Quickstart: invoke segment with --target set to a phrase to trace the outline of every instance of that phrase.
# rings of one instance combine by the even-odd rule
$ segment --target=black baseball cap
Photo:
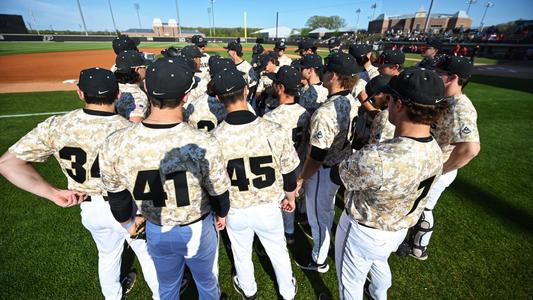
[[[383,92],[395,95],[403,100],[403,101],[426,105],[434,105],[449,98],[445,96],[445,89],[443,81],[435,71],[423,68],[413,67],[404,70],[399,75],[392,78]]]
[[[203,36],[199,35],[194,35],[193,37],[192,35],[191,41],[193,44],[199,47],[205,47],[207,45],[207,41],[206,40]]]
[[[405,54],[400,50],[384,50],[379,57],[377,66],[379,67],[390,66],[395,65],[393,64],[403,65],[405,61]]]
[[[209,66],[209,72],[211,77],[213,77],[220,72],[225,69],[236,69],[235,63],[230,59],[228,58],[216,57],[218,58],[210,59],[208,64]]]
[[[222,95],[237,91],[243,89],[247,85],[241,73],[235,68],[225,69],[215,75],[212,79],[213,83],[212,84],[212,92],[216,95]]]
[[[315,54],[305,54],[301,59],[301,68],[313,68],[317,69],[319,68],[323,68],[323,64],[322,59],[319,55]]]
[[[456,74],[461,78],[468,79],[472,75],[473,65],[469,59],[465,57],[455,56],[451,56],[447,55],[438,60],[435,65],[435,68],[438,73],[443,73],[441,72]]]
[[[260,44],[260,43],[264,43],[264,38],[260,37],[258,37],[257,39],[256,37],[255,43]]]
[[[325,68],[326,71],[333,72],[343,75],[351,75],[351,76],[355,75],[363,70],[361,66],[358,65],[354,57],[341,51],[335,51],[330,54],[327,58],[327,62]]]
[[[334,48],[341,45],[341,40],[337,37],[335,37],[328,40],[328,48]]]
[[[253,54],[260,54],[264,52],[264,48],[261,44],[257,44],[253,46],[252,50]]]
[[[279,65],[277,62],[277,54],[276,56],[275,52],[268,52],[270,53],[265,53],[260,55],[259,60],[259,71],[262,71],[266,69],[266,65],[267,66],[269,61],[274,60],[274,64]]]
[[[317,49],[316,44],[314,39],[309,38],[305,38],[298,42],[298,49],[294,51],[297,52],[308,49],[312,49],[313,51]]]
[[[89,95],[93,96],[116,95],[119,90],[118,83],[114,75],[111,71],[101,68],[96,67],[82,70],[79,75],[78,86],[81,91]]]
[[[145,81],[148,95],[158,99],[180,99],[193,89],[196,82],[193,78],[195,72],[185,65],[176,58],[171,58],[163,57],[150,64],[147,69]]]
[[[125,35],[118,35],[112,42],[112,46],[114,51],[117,55],[126,50],[134,50],[138,51],[137,47],[140,43],[140,39],[136,38],[131,38]]]
[[[183,55],[187,57],[194,58],[202,57],[202,53],[198,47],[199,46],[193,45],[189,45],[182,48],[181,53]]]
[[[293,67],[298,70],[301,70],[302,66],[301,65],[301,59],[294,59],[296,60],[292,60],[291,65]]]
[[[139,67],[146,66],[146,61],[144,58],[143,54],[137,51],[133,50],[126,50],[117,55],[115,62],[116,67],[118,72],[123,72],[127,73],[133,68]]]
[[[287,89],[296,89],[300,86],[301,76],[299,72],[296,68],[289,66],[284,66],[280,67],[280,68],[276,74],[274,81],[276,83],[282,84]]]
[[[195,61],[194,63],[194,59],[188,56],[186,56],[181,53],[178,56],[174,57],[175,61],[176,62],[180,63],[188,68],[192,71],[195,72],[197,71]]]
[[[224,49],[236,51],[238,53],[242,53],[242,45],[237,41],[230,41],[226,47],[224,47]]]
[[[427,41],[426,44],[429,47],[435,48],[435,49],[439,50],[443,48],[443,43],[436,39],[434,39]]]
[[[349,46],[349,54],[353,56],[354,58],[359,59],[365,56],[371,51],[371,47],[369,45],[359,44],[353,44]]]
[[[386,90],[386,88],[392,77],[392,76],[388,75],[384,75],[380,74],[372,79],[366,84],[365,89],[366,93],[370,99],[371,98],[381,92],[387,91]]]
[[[279,40],[277,41],[276,42],[274,48],[276,50],[282,50],[286,49],[286,46],[284,41],[283,40]]]

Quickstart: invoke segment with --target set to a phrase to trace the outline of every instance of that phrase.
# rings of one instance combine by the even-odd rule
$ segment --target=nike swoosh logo
[[[108,92],[110,90],[106,90],[104,91],[98,91],[98,94],[101,95],[102,95]]]
[[[153,91],[152,94],[155,95],[163,95],[166,93],[160,93]]]
[[[226,92],[227,92],[234,88],[236,86],[233,86],[227,89],[226,88]]]

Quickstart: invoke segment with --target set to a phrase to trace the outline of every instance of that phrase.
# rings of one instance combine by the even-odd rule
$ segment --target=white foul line
[[[5,115],[0,115],[0,118],[10,118],[23,117],[34,116],[45,115],[49,115],[64,114],[68,112],[69,111],[64,111],[62,112],[51,112],[39,113],[23,114]]]

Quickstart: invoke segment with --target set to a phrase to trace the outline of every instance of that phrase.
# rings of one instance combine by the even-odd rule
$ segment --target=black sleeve
[[[328,150],[323,149],[313,146],[311,148],[310,157],[317,161],[322,162],[323,162],[328,152]]]
[[[229,195],[229,191],[227,191],[220,195],[214,196],[209,195],[209,200],[212,208],[215,212],[217,216],[221,217],[225,217],[229,211],[230,205]]]
[[[293,171],[287,174],[282,174],[283,178],[283,187],[284,191],[289,192],[291,192],[295,190],[296,189],[297,181],[296,170],[293,170]]]
[[[339,165],[337,164],[333,166],[332,165],[330,172],[330,178],[333,183],[342,187],[344,186],[342,181],[340,177],[339,170]]]
[[[132,216],[133,212],[132,213],[133,204],[132,206],[133,198],[129,191],[125,189],[125,190],[116,193],[108,192],[108,198],[111,211],[115,219],[119,222],[125,222],[129,220]]]

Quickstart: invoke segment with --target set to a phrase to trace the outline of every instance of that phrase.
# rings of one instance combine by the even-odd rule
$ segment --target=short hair
[[[218,98],[220,102],[221,102],[225,105],[234,103],[241,100],[244,100],[244,88],[238,90],[230,92],[226,94],[217,95]]]
[[[138,83],[140,80],[140,75],[132,68],[127,73],[116,71],[115,70],[114,74],[118,82],[122,84],[129,84]]]
[[[411,122],[419,124],[432,125],[438,122],[442,117],[445,113],[449,107],[449,101],[442,101],[434,105],[425,105],[412,102],[405,102],[401,101],[406,105],[407,109],[407,116]]]
[[[112,104],[117,99],[119,91],[118,91],[114,94],[94,95],[83,92],[84,100],[87,104],[95,104],[99,105]]]
[[[182,102],[183,99],[159,99],[149,96],[148,98],[151,106],[157,107],[161,109],[170,108],[175,108],[179,106]]]
[[[355,85],[359,79],[359,76],[357,75],[345,75],[336,73],[341,86],[343,89],[352,90]]]

